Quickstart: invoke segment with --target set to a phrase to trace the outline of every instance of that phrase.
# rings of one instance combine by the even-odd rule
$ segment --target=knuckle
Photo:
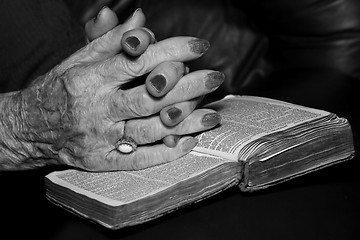
[[[140,56],[139,58],[135,59],[123,58],[123,60],[120,64],[122,65],[124,69],[129,75],[134,77],[143,75],[144,74],[147,72],[148,72],[148,63],[145,57]]]
[[[141,142],[146,143],[150,143],[155,141],[155,132],[153,130],[152,126],[148,125],[141,125],[138,131],[138,137],[140,138]]]
[[[154,106],[149,98],[148,94],[144,92],[145,93],[134,94],[135,98],[131,98],[131,99],[129,102],[129,104],[127,104],[133,114],[140,117],[143,116],[148,116],[154,113]]]
[[[180,49],[175,46],[169,46],[165,48],[164,47],[163,51],[165,55],[166,56],[170,58],[168,59],[177,59],[177,57],[181,54],[179,53]]]
[[[127,126],[126,128],[126,134],[134,138],[138,144],[144,144],[151,143],[155,141],[155,132],[150,124],[144,124],[140,123],[140,125],[136,124],[135,124],[131,126],[131,130],[127,130],[128,128]]]
[[[105,104],[105,108],[107,109],[108,115],[109,116],[111,120],[121,119],[126,118],[128,114],[126,110],[127,108],[126,109],[127,104],[122,101],[119,101],[119,99],[125,99],[123,92],[119,92],[118,95],[114,95],[106,96],[105,97],[106,100],[104,100]]]

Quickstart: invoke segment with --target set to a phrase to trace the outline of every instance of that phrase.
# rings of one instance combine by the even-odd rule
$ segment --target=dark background
[[[162,1],[147,1],[140,1],[147,16],[150,29],[154,30],[158,40],[169,35],[189,35],[208,39],[213,45],[198,65],[194,64],[190,69],[205,68],[225,71],[228,80],[220,90],[269,97],[330,111],[348,119],[353,129],[356,154],[354,159],[292,180],[267,189],[252,193],[242,193],[236,186],[203,201],[166,215],[158,219],[133,227],[112,231],[71,214],[47,201],[45,197],[44,176],[57,168],[52,167],[23,172],[1,173],[0,178],[0,239],[197,239],[337,239],[360,239],[360,159],[359,155],[360,145],[359,77],[360,73],[360,5],[358,0],[307,0],[295,1],[283,0],[265,1],[261,0],[243,1]],[[66,56],[85,44],[83,26],[74,21],[65,5],[59,0],[13,1],[0,1],[0,24],[2,31],[0,39],[0,92],[13,91],[23,87],[33,78],[46,72]],[[128,13],[120,15],[125,18],[136,8],[131,6]],[[243,16],[235,5],[247,11]],[[85,1],[65,1],[76,5]],[[18,61],[24,61],[24,65],[19,66]],[[84,9],[81,3],[77,8]],[[248,25],[255,28],[248,30]]]

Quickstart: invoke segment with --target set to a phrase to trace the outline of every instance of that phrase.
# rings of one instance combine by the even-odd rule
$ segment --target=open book
[[[222,117],[222,122],[217,128],[198,134],[199,143],[191,153],[175,161],[140,171],[122,171],[101,173],[83,171],[74,169],[50,173],[45,179],[47,198],[59,206],[112,229],[117,229],[151,220],[188,204],[196,202],[233,186],[238,185],[242,191],[258,190],[315,170],[352,158],[354,151],[351,128],[347,120],[332,113],[265,98],[246,96],[229,96],[206,107],[218,110]]]

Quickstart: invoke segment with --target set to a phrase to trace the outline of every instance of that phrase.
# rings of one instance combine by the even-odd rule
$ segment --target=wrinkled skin
[[[190,61],[199,57],[206,51],[208,45],[206,41],[190,37],[180,37],[168,39],[149,46],[139,58],[132,58],[122,52],[120,44],[123,33],[128,30],[125,26],[118,26],[101,37],[91,42],[68,58],[45,75],[36,79],[31,86],[24,90],[5,95],[1,107],[8,115],[8,119],[1,123],[8,128],[1,136],[10,136],[5,145],[5,160],[9,160],[13,165],[2,162],[3,168],[10,169],[20,168],[25,169],[48,164],[64,164],[94,171],[140,169],[177,159],[190,151],[196,144],[194,137],[183,137],[173,149],[157,142],[169,135],[184,135],[208,129],[218,124],[220,120],[217,114],[211,110],[200,109],[193,112],[182,122],[170,128],[162,123],[159,113],[162,109],[175,104],[187,104],[195,108],[194,99],[215,90],[224,80],[222,74],[209,70],[203,70],[188,74],[179,79],[176,85],[163,98],[153,97],[146,89],[145,84],[126,90],[122,89],[123,85],[151,71],[165,63]],[[124,131],[139,144],[138,150],[130,154],[122,154],[114,148],[117,140],[123,136]],[[179,75],[184,75],[185,67],[173,71],[184,71]],[[204,124],[205,115],[211,121]]]

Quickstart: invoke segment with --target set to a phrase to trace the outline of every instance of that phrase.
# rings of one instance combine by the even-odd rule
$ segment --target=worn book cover
[[[116,229],[141,223],[161,216],[179,208],[211,196],[230,187],[238,186],[242,191],[252,191],[262,189],[327,166],[353,158],[354,150],[351,128],[347,120],[332,113],[271,99],[249,96],[228,96],[224,99],[206,106],[220,112],[223,121],[217,128],[198,134],[199,143],[191,153],[175,161],[139,171],[89,172],[73,169],[50,173],[45,179],[48,199],[61,207],[111,229]]]

